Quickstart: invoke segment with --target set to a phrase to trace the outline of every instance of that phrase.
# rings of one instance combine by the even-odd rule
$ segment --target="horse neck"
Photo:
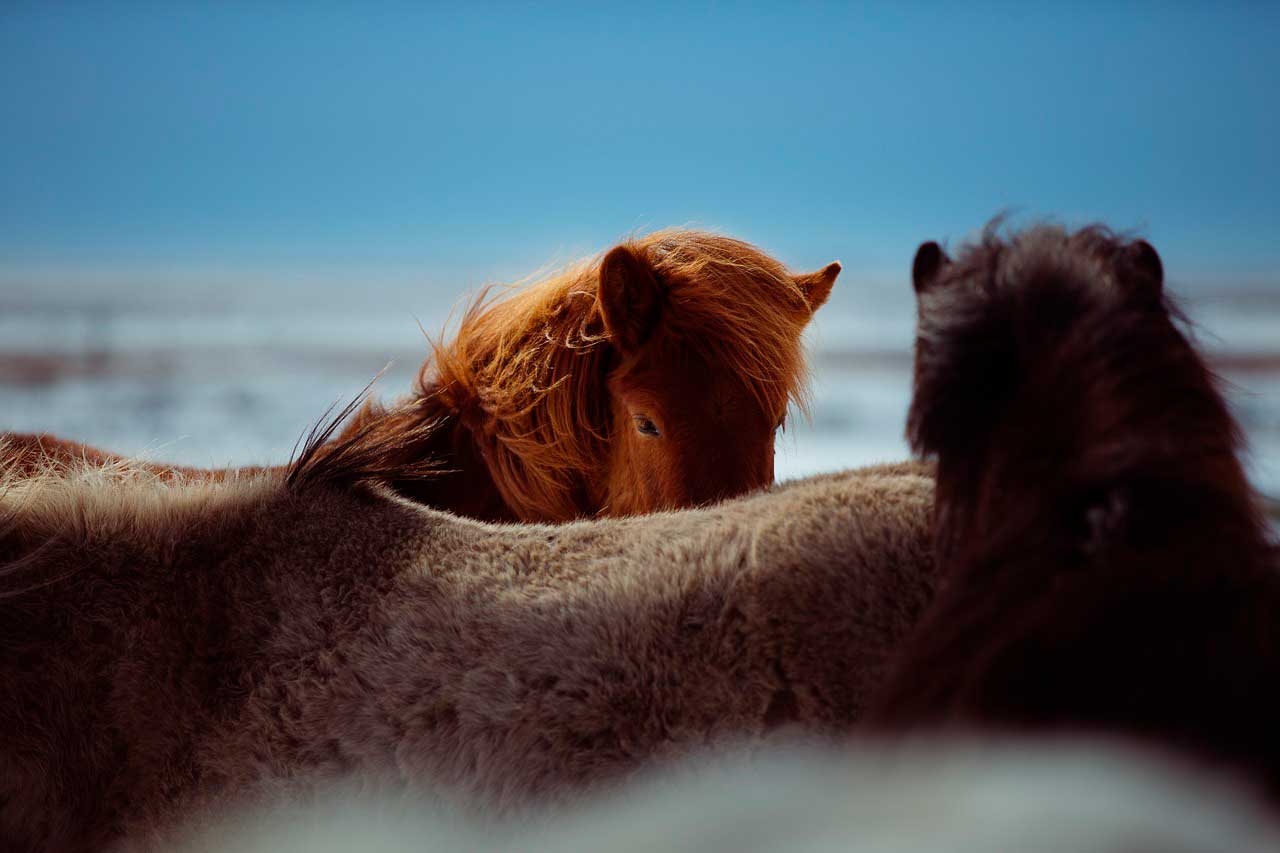
[[[541,463],[537,450],[513,445],[494,435],[485,413],[474,416],[452,416],[449,443],[450,451],[461,467],[457,477],[465,488],[465,503],[452,511],[480,519],[534,522],[567,521],[597,513],[606,501],[598,484],[602,484],[604,464],[598,460],[601,472],[576,470]]]
[[[950,454],[939,463],[934,549],[944,580],[938,595],[898,657],[870,716],[874,725],[896,726],[941,717],[989,722],[1069,720],[1074,726],[1142,719],[1151,732],[1193,736],[1191,742],[1246,756],[1256,743],[1240,753],[1228,728],[1248,733],[1245,741],[1271,731],[1280,700],[1275,691],[1259,692],[1255,685],[1272,683],[1280,671],[1280,646],[1271,627],[1280,604],[1280,557],[1267,541],[1240,465],[1230,451],[1208,457],[1139,456],[1098,483],[1124,487],[1132,514],[1120,539],[1096,553],[1081,549],[1084,506],[1055,492],[1055,483],[1071,483],[1078,472],[1069,461],[1038,473],[1040,487],[1026,481],[1009,484],[981,453]],[[1236,696],[1247,688],[1256,692],[1227,724],[1212,703],[1188,707],[1186,702],[1214,692]],[[1151,652],[1140,677],[1146,694],[1121,697],[1130,661],[1163,643],[1179,650]],[[1065,697],[1054,683],[1096,686]]]
[[[518,347],[512,345],[499,352],[484,346],[439,358],[439,377],[422,384],[422,392],[455,423],[449,451],[485,481],[486,489],[496,492],[505,506],[503,518],[534,522],[565,521],[598,513],[607,501],[597,489],[607,468],[608,440],[603,438],[609,419],[609,397],[604,394],[608,353],[597,343],[579,348],[565,343],[550,343],[555,352],[538,355],[546,360],[532,384],[523,367],[504,364]]]
[[[1254,566],[1267,549],[1266,526],[1238,456],[1239,431],[1210,373],[1187,345],[1128,375],[1097,368],[1107,361],[1058,362],[1054,372],[1041,375],[975,447],[953,447],[941,453],[937,483],[937,555],[943,566],[1002,559],[1005,552],[1017,553],[1037,542],[1040,548],[1073,546],[1069,524],[1083,523],[1084,504],[1113,494],[1125,504],[1126,523],[1140,524],[1147,549],[1185,538],[1184,552],[1210,558],[1217,565]],[[1078,511],[1079,519],[1063,516]]]
[[[385,482],[400,495],[423,505],[486,521],[513,521],[518,519],[501,494],[464,418],[437,393],[435,388],[424,388],[411,402],[388,409],[373,403],[366,405],[338,437],[339,441],[363,432],[373,441],[382,441],[395,448],[394,457],[407,468],[424,459],[435,459],[441,472],[430,478],[390,476]],[[420,441],[402,442],[402,437],[432,420],[438,423]]]

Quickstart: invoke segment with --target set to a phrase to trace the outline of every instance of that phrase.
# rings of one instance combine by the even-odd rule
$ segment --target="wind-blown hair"
[[[598,294],[602,256],[565,268],[500,300],[487,290],[466,309],[454,339],[432,342],[433,356],[421,368],[414,397],[389,410],[371,403],[356,418],[357,429],[376,419],[387,423],[368,430],[364,440],[375,444],[392,439],[408,420],[441,415],[455,416],[470,429],[503,498],[520,518],[571,518],[581,513],[576,498],[581,472],[597,470],[608,455],[611,400],[605,377],[617,359],[604,325]],[[808,400],[808,378],[800,336],[814,309],[803,289],[782,265],[746,242],[702,231],[669,229],[638,237],[621,244],[648,260],[664,288],[667,304],[661,332],[742,378],[763,410],[785,411],[789,404],[803,410]]]

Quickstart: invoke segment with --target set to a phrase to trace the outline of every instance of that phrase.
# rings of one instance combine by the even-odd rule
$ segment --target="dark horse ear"
[[[941,271],[951,262],[938,243],[929,240],[919,246],[914,259],[912,269],[912,276],[913,286],[917,294],[922,294],[932,287]]]
[[[1146,240],[1136,240],[1123,249],[1117,262],[1118,270],[1123,284],[1130,288],[1143,299],[1153,302],[1159,302],[1163,291],[1163,268],[1161,260],[1155,249]]]
[[[598,299],[605,327],[615,345],[624,353],[636,350],[648,340],[658,321],[663,296],[661,282],[648,261],[629,247],[622,245],[614,248],[604,258],[600,266]]]
[[[797,275],[792,278],[804,295],[811,314],[817,311],[827,300],[838,276],[842,269],[841,265],[837,260],[816,272]]]

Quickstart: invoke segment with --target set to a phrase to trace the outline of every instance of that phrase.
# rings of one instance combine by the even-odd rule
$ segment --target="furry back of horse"
[[[9,849],[92,849],[126,831],[147,835],[175,817],[242,797],[291,796],[312,783],[354,774],[374,785],[428,788],[475,808],[502,811],[582,793],[698,748],[754,740],[796,727],[815,734],[848,731],[864,707],[891,649],[932,594],[927,539],[933,483],[926,470],[910,464],[823,477],[702,510],[559,526],[492,526],[415,506],[380,487],[340,486],[302,469],[289,481],[269,474],[232,482],[186,481],[110,469],[8,481],[4,490],[3,591],[0,595],[0,676],[8,688],[0,699],[0,834]]]

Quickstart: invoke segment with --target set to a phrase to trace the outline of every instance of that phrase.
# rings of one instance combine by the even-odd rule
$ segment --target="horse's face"
[[[645,260],[623,247],[610,252],[601,269],[601,304],[605,323],[617,358],[608,380],[611,410],[611,445],[605,482],[595,485],[604,514],[625,515],[711,503],[773,484],[775,437],[787,414],[785,395],[771,402],[727,363],[707,354],[707,348],[671,332],[663,321],[664,311],[680,309],[666,306],[663,284]],[[798,354],[793,370],[799,371],[799,337],[812,312],[825,300],[840,269],[836,263],[818,273],[793,279],[806,298],[802,316],[789,319],[780,309],[777,321],[792,324],[790,344]],[[798,377],[781,375],[770,379],[787,389]]]
[[[685,346],[673,342],[635,361],[611,377],[613,439],[605,505],[609,514],[626,514],[709,503],[766,486],[774,482],[774,434],[785,416],[785,411],[765,411],[742,381]]]

